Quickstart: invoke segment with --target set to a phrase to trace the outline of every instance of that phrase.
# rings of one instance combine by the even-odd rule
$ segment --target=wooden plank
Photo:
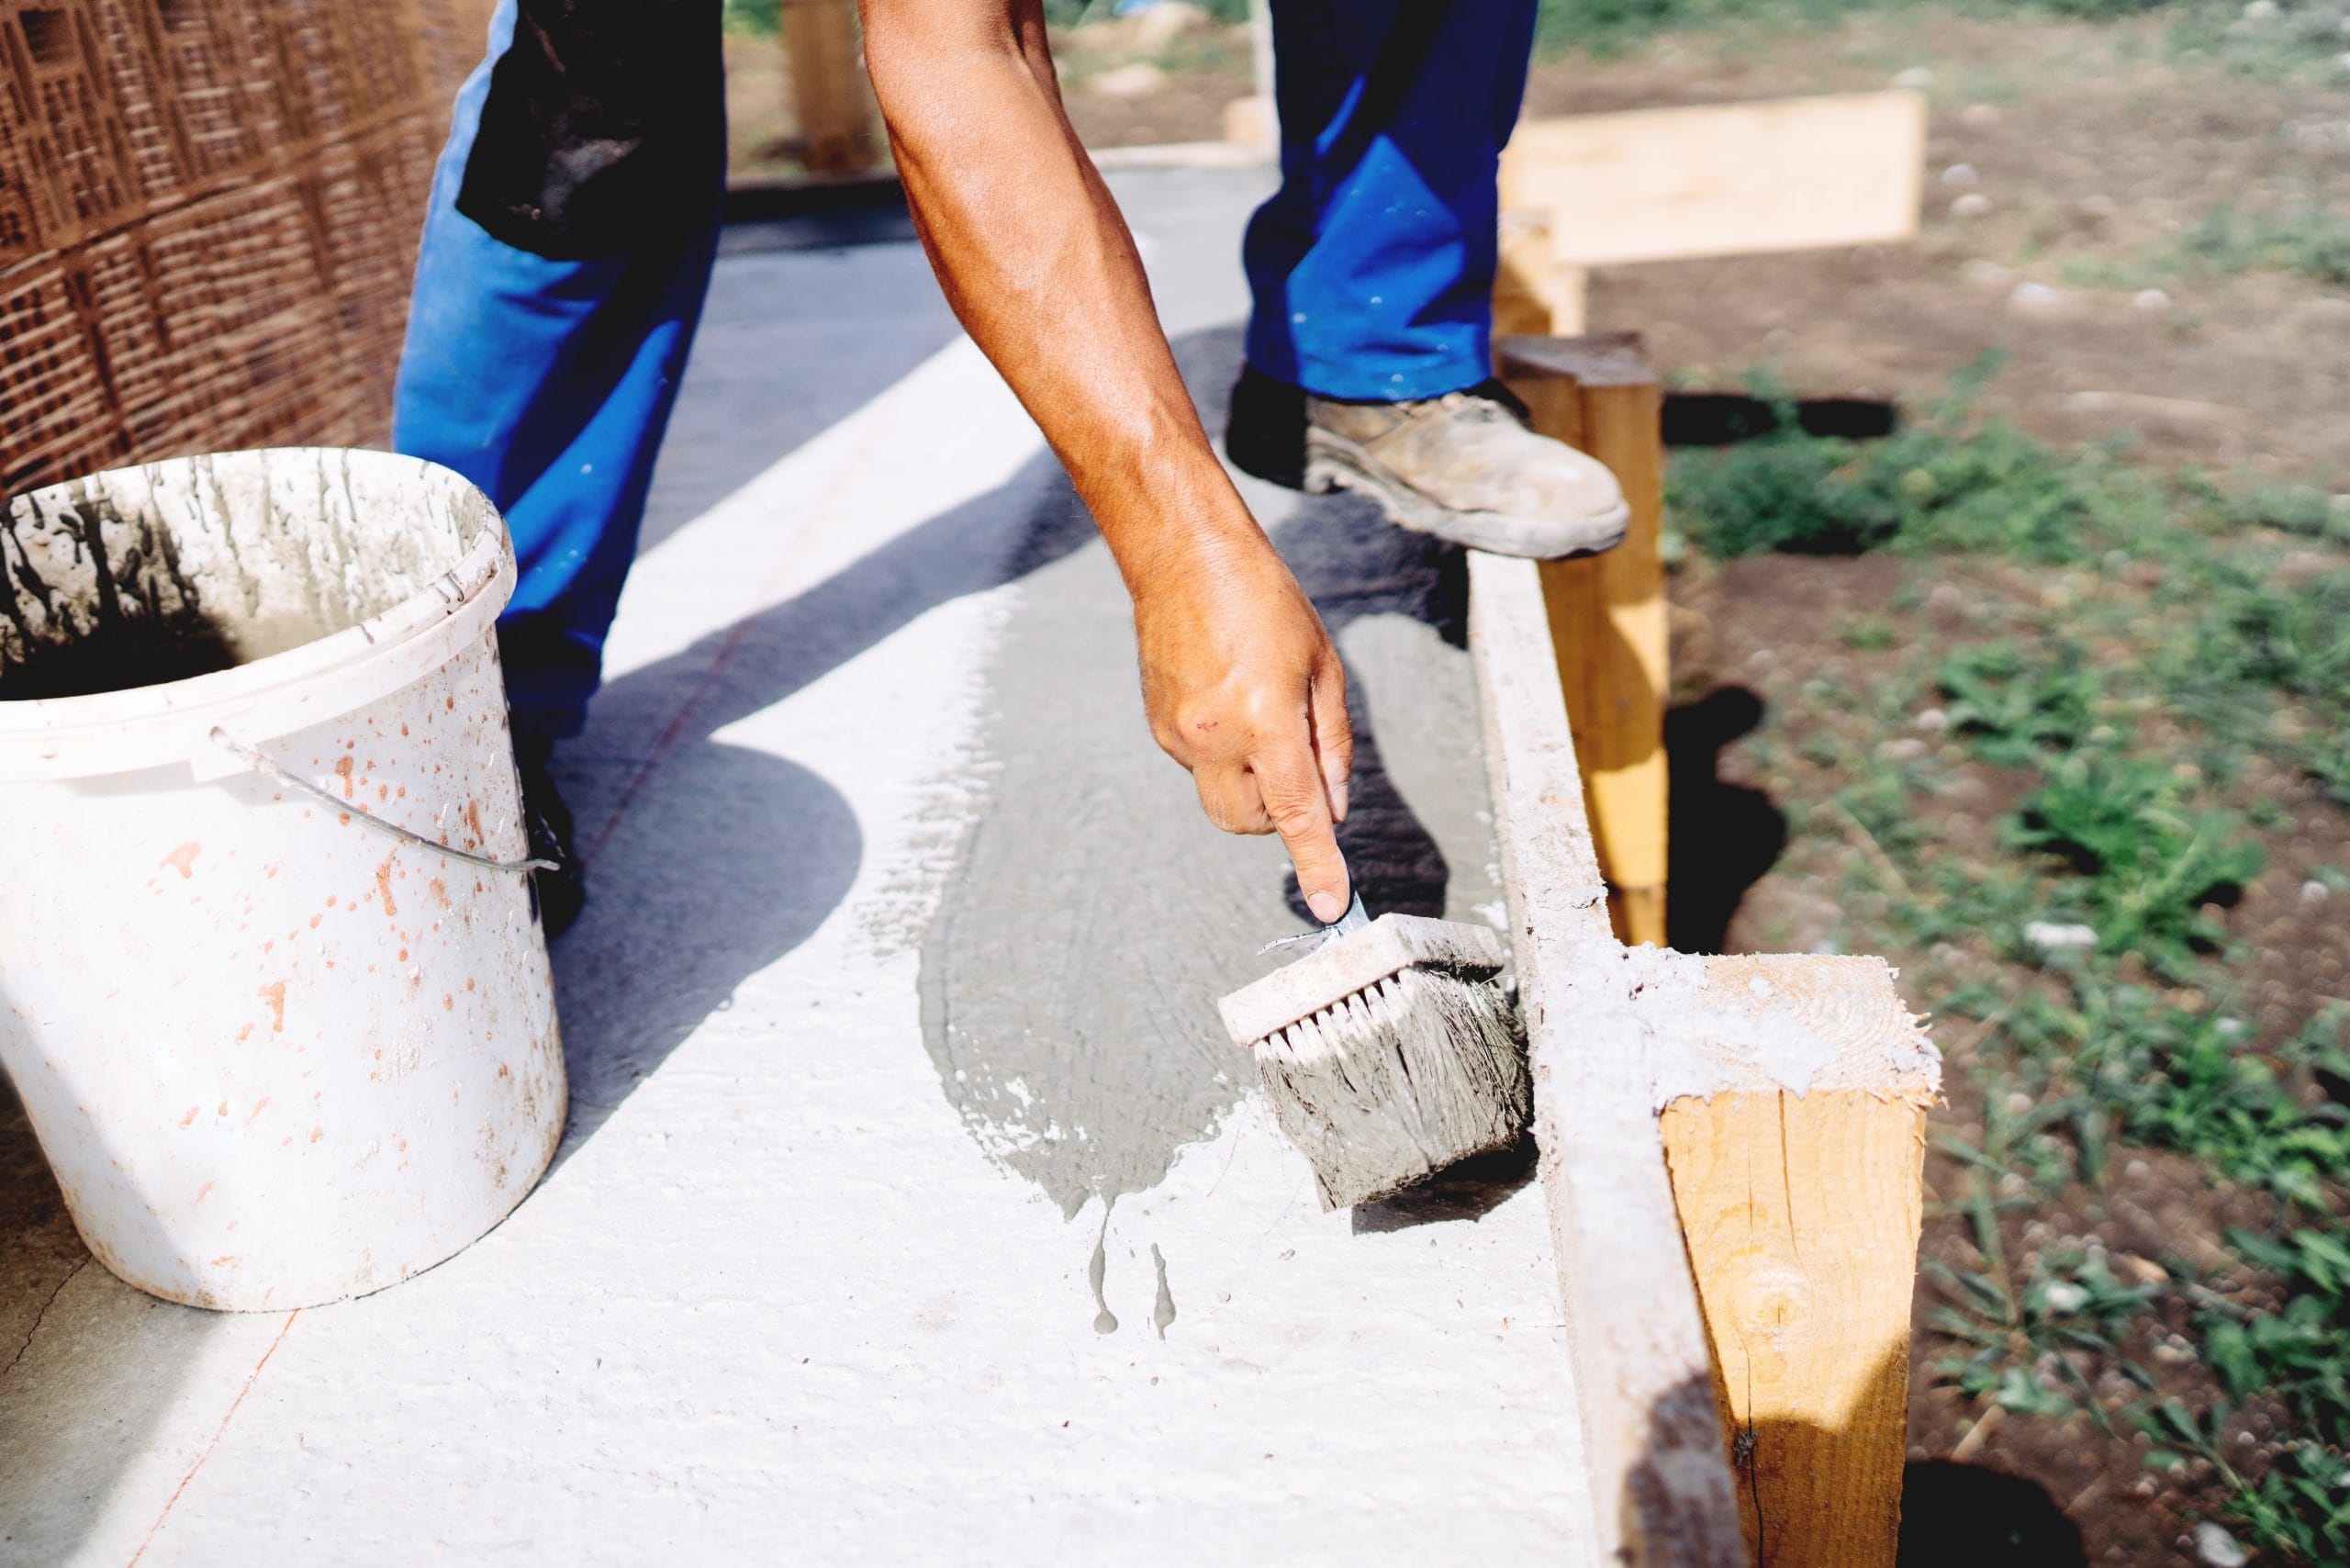
[[[1761,1568],[1890,1568],[1896,1560],[1907,1421],[1909,1320],[1920,1217],[1925,1107],[1858,1091],[1816,1090],[1803,1097],[1785,1091],[1679,1098],[1664,1107],[1660,1128],[1716,1367],[1715,1394],[1732,1447],[1744,1540]]]
[[[1498,263],[1493,302],[1493,330],[1495,337],[1574,335],[1585,330],[1587,273],[1583,268],[1556,263],[1547,214],[1536,209],[1505,210],[1500,227]]]
[[[1746,1560],[1701,1314],[1680,1238],[1654,1113],[1652,1079],[1640,1043],[1644,1029],[1624,988],[1612,982],[1620,951],[1612,938],[1556,663],[1549,648],[1549,616],[1536,564],[1472,552],[1470,631],[1535,1095],[1535,1122],[1602,1561],[1669,1568],[1729,1568]]]
[[[782,40],[789,59],[795,111],[803,145],[802,162],[811,174],[849,176],[870,169],[876,161],[874,109],[862,62],[862,45],[855,0],[782,0]]]
[[[1668,762],[1663,747],[1663,719],[1669,687],[1667,613],[1661,548],[1662,498],[1662,385],[1635,334],[1602,334],[1579,338],[1505,338],[1496,350],[1502,376],[1528,406],[1537,430],[1590,453],[1614,471],[1633,510],[1628,536],[1616,549],[1593,558],[1541,564],[1540,575],[1601,868],[1611,889],[1610,907],[1617,933],[1626,944],[1665,944]]]
[[[1906,240],[1917,233],[1926,135],[1926,100],[1920,93],[1898,91],[1567,117],[1522,122],[1503,158],[1505,208],[1548,213],[1555,263],[1580,267]]]

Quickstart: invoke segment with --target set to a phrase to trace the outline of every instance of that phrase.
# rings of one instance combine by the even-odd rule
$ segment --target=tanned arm
[[[1158,745],[1192,773],[1209,820],[1230,832],[1281,834],[1310,905],[1326,923],[1343,914],[1350,893],[1332,823],[1345,817],[1351,748],[1341,666],[1317,615],[1246,508],[1210,447],[1159,327],[1133,238],[1063,112],[1039,0],[861,0],[867,62],[920,237],[956,314],[1036,420],[1094,516],[1133,599],[1147,716]]]

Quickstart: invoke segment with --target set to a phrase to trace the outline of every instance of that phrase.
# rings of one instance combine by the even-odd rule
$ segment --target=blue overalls
[[[585,23],[565,0],[500,0],[487,60],[461,89],[425,224],[395,406],[394,445],[465,474],[506,515],[521,578],[500,628],[517,735],[558,740],[580,730],[714,259],[725,160],[716,0],[641,0]],[[1247,354],[1258,371],[1326,397],[1375,401],[1427,398],[1488,378],[1498,154],[1516,119],[1528,61],[1537,0],[1273,0],[1283,184],[1249,224],[1244,255],[1255,302]],[[532,23],[516,47],[517,11]]]

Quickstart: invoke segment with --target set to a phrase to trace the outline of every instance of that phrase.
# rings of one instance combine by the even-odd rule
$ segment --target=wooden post
[[[1534,1089],[1535,1122],[1601,1562],[1717,1568],[1757,1561],[1770,1568],[1891,1568],[1897,1531],[1905,1435],[1908,1330],[1920,1212],[1924,1113],[1939,1093],[1939,1060],[1876,958],[1818,956],[1702,957],[1618,946],[1613,937],[1550,631],[1553,611],[1536,564],[1471,552],[1470,634]]]
[[[1547,214],[1511,211],[1505,208],[1501,214],[1498,239],[1498,263],[1492,300],[1492,330],[1496,341],[1505,337],[1550,335],[1556,330],[1555,317],[1542,293],[1540,280],[1549,264],[1550,247]]]
[[[1675,1099],[1662,1113],[1661,1133],[1715,1366],[1714,1394],[1731,1441],[1741,1529],[1759,1568],[1891,1568],[1896,1560],[1906,1438],[1910,1316],[1920,1219],[1926,1105],[1908,1098],[1821,1089],[1801,1096],[1782,1090]]]
[[[1528,404],[1536,429],[1592,454],[1614,471],[1633,510],[1628,537],[1616,549],[1595,558],[1542,564],[1541,579],[1601,868],[1610,887],[1610,911],[1617,935],[1627,945],[1665,944],[1667,761],[1663,747],[1663,718],[1669,683],[1666,604],[1660,546],[1662,498],[1662,386],[1636,334],[1600,334],[1578,338],[1508,338],[1496,348],[1502,377]]]
[[[803,145],[802,162],[811,174],[835,176],[863,174],[875,163],[874,110],[864,72],[856,0],[782,0],[782,41],[789,59],[795,109]]]
[[[1910,1319],[1921,1215],[1925,1119],[1939,1089],[1939,1067],[1881,960],[1866,958],[1775,955],[1708,958],[1694,1008],[1701,1053],[1713,1059],[1706,1092],[1666,1099],[1659,1127],[1713,1359],[1715,1395],[1732,1445],[1742,1531],[1760,1568],[1892,1568],[1896,1559],[1906,1437]],[[1765,1060],[1731,1042],[1762,1025],[1812,1041],[1810,1061],[1791,1084],[1785,1061]]]
[[[1499,252],[1493,316],[1494,336],[1579,335],[1585,330],[1586,268],[1560,262],[1553,229],[1556,212],[1530,190],[1529,160],[1505,155],[1499,173]]]

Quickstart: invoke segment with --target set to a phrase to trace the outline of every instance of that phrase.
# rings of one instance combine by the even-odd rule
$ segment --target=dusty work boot
[[[517,736],[516,748],[529,857],[554,863],[554,869],[540,868],[530,873],[533,903],[546,937],[552,939],[569,927],[580,913],[586,901],[584,868],[573,847],[574,820],[549,771],[553,743]]]
[[[1547,559],[1599,553],[1622,541],[1629,510],[1612,474],[1595,459],[1529,429],[1523,406],[1497,381],[1429,398],[1391,403],[1343,401],[1313,396],[1250,369],[1235,389],[1225,447],[1236,466],[1271,482],[1316,492],[1343,487],[1369,495],[1398,526],[1494,553]]]

